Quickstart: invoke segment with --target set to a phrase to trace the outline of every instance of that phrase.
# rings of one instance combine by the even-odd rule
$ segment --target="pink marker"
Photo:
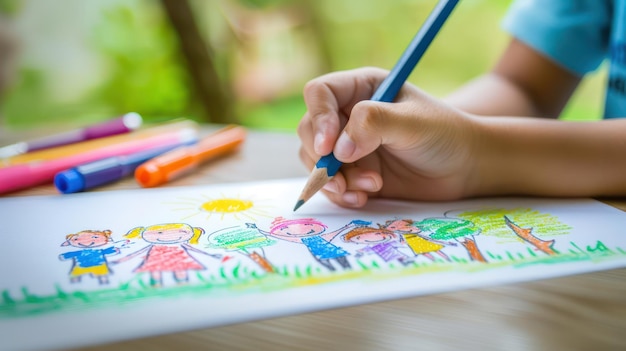
[[[2,147],[0,147],[0,158],[6,158],[29,152],[90,140],[134,131],[142,125],[142,118],[139,114],[132,112],[117,118],[90,126],[57,134],[52,135],[29,141],[20,142]]]
[[[56,173],[83,164],[110,157],[127,155],[159,147],[184,143],[189,143],[198,138],[196,129],[190,128],[187,128],[155,135],[139,139],[133,139],[77,154],[46,161],[39,161],[0,168],[0,194],[6,193],[42,184],[52,182]]]

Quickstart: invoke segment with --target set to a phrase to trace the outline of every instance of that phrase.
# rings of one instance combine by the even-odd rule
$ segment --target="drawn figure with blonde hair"
[[[110,230],[99,231],[93,230],[85,230],[75,233],[66,235],[66,239],[60,246],[71,246],[79,248],[81,250],[68,252],[59,255],[59,260],[67,260],[71,259],[73,263],[70,272],[70,282],[75,283],[80,282],[83,275],[89,275],[98,279],[99,284],[108,284],[108,277],[112,272],[108,266],[106,256],[118,254],[120,251],[118,248],[111,246],[107,248],[101,248],[112,242]]]
[[[189,279],[188,272],[207,269],[189,253],[199,253],[217,258],[221,255],[211,255],[190,245],[197,244],[200,237],[204,232],[203,228],[193,227],[184,223],[167,223],[143,227],[138,227],[131,230],[124,237],[131,239],[140,236],[143,240],[149,243],[149,245],[112,263],[121,263],[143,254],[143,260],[133,272],[138,273],[146,272],[150,273],[150,286],[161,287],[163,283],[163,272],[171,272],[175,281],[179,284],[187,283]]]
[[[388,263],[394,261],[398,262],[405,266],[413,263],[411,258],[400,250],[404,246],[401,241],[400,237],[394,232],[384,228],[377,228],[364,226],[355,228],[344,234],[342,238],[346,242],[350,242],[366,246],[358,250],[355,256],[358,257],[369,254],[374,254],[381,258],[384,262]]]

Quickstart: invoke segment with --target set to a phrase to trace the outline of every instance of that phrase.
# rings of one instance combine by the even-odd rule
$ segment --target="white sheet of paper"
[[[562,276],[626,266],[626,213],[594,200],[513,198],[483,199],[444,203],[417,203],[376,199],[362,210],[341,209],[319,194],[294,213],[292,208],[307,179],[284,180],[177,188],[148,189],[0,199],[0,234],[4,241],[0,249],[0,350],[31,350],[83,346],[366,303],[448,291]]]

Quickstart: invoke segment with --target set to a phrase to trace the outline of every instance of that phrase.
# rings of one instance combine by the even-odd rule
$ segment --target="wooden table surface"
[[[419,350],[626,350],[626,268],[539,281],[446,293],[317,312],[214,328],[153,337],[81,349],[85,351],[128,350]],[[300,163],[297,155],[299,143],[295,133],[250,131],[248,139],[237,154],[206,164],[194,174],[165,185],[171,187],[190,185],[275,179],[307,176],[307,172]],[[58,193],[51,184],[13,193],[5,196],[28,196]],[[132,178],[93,191],[139,188]],[[0,131],[0,146],[32,134],[24,133],[19,134]],[[605,201],[621,209],[626,209],[626,200]],[[212,128],[203,126],[202,133],[208,133]]]

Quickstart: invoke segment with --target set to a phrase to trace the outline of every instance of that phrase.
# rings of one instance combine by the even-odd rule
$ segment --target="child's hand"
[[[476,161],[480,156],[475,152],[481,139],[477,136],[475,118],[440,101],[427,95],[414,86],[405,84],[394,103],[387,103],[367,101],[388,73],[383,70],[372,68],[364,68],[355,70],[333,73],[314,79],[305,86],[304,97],[308,110],[298,126],[298,133],[302,143],[300,154],[302,161],[311,170],[321,156],[334,152],[336,158],[345,164],[340,171],[322,190],[333,202],[345,207],[363,207],[369,197],[400,198],[414,200],[451,200],[471,195],[477,176],[473,175]]]

